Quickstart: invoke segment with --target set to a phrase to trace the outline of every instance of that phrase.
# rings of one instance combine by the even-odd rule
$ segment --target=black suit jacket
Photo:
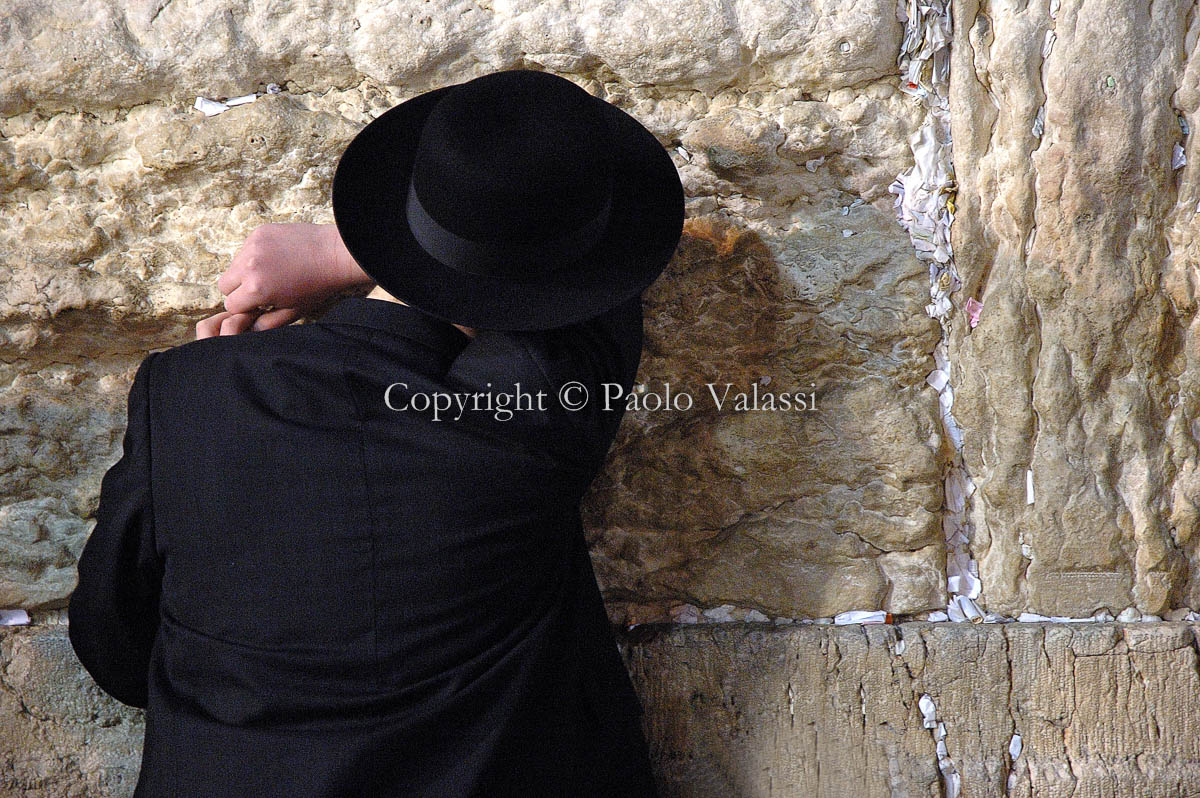
[[[615,644],[584,540],[578,502],[599,468],[623,414],[624,399],[604,410],[602,383],[632,386],[643,346],[640,297],[589,322],[545,332],[479,332],[475,339],[406,305],[350,296],[316,322],[267,331],[197,340],[145,357],[132,384],[122,456],[103,477],[96,524],[79,561],[79,581],[69,603],[69,638],[82,664],[106,693],[147,713],[138,796],[144,798],[447,796],[654,796],[638,698]],[[421,395],[534,394],[545,391],[541,411],[529,402],[507,419],[479,395],[461,410],[421,410]],[[578,413],[563,409],[556,392],[570,380],[583,384],[593,397]]]

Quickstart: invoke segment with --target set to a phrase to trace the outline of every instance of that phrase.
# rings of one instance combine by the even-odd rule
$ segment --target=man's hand
[[[196,326],[196,338],[236,334],[248,330],[266,330],[287,325],[328,298],[348,288],[373,282],[350,256],[333,224],[290,223],[261,225],[251,232],[235,256],[230,266],[218,279],[217,286],[225,296],[225,311],[200,321]]]

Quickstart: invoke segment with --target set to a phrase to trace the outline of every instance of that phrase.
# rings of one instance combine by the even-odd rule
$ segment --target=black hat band
[[[576,261],[600,240],[608,225],[612,206],[612,191],[608,192],[603,206],[583,225],[554,237],[525,246],[506,244],[502,247],[482,243],[458,235],[439,224],[427,211],[417,197],[414,185],[410,180],[407,201],[408,224],[417,243],[431,256],[448,267],[464,272],[486,276],[528,276],[548,272]]]

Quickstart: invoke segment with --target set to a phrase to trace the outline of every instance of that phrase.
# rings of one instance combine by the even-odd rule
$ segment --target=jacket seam
[[[522,336],[518,335],[516,338],[519,343],[526,358],[534,364],[552,390],[562,387],[554,385],[554,381],[546,371],[543,365],[538,358],[534,356],[526,341]],[[564,411],[572,425],[582,429],[583,425],[568,411]]]
[[[334,327],[339,326],[349,326],[371,330],[373,334],[383,332],[409,340],[436,352],[448,352],[448,346],[458,346],[457,339],[465,339],[470,343],[470,336],[451,326],[457,341],[442,340],[442,331],[429,329],[418,332],[409,327],[399,328],[392,326],[382,327],[378,325],[361,321],[341,320],[328,320],[322,319],[318,324]]]
[[[144,384],[145,427],[144,431],[146,450],[146,471],[150,534],[149,547],[154,558],[157,574],[161,579],[165,565],[158,553],[157,526],[157,514],[155,508],[153,470],[152,425],[152,404],[153,362],[160,353],[151,351],[145,360],[146,376]]]
[[[520,334],[516,338],[526,358],[533,363],[553,392],[559,390],[562,386],[555,386],[554,381],[546,371],[543,365],[529,348],[525,339]],[[562,407],[562,412],[567,418],[569,424],[586,440],[589,434],[589,428],[573,413]],[[573,469],[583,474],[589,474],[588,483],[597,475],[590,465],[579,462],[572,462]],[[557,395],[550,401],[562,401]],[[589,401],[595,401],[596,397],[589,397]]]
[[[370,532],[371,554],[371,630],[373,689],[379,689],[382,683],[378,643],[379,632],[378,609],[377,518],[371,482],[365,460],[365,435],[363,427],[364,414],[350,384],[347,365],[358,352],[358,347],[350,347],[341,364],[342,380],[355,411],[358,442],[358,454],[368,506],[368,515],[371,526]],[[373,343],[378,331],[373,329],[367,340],[368,347]]]

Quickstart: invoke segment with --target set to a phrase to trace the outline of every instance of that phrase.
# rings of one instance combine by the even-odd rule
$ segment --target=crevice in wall
[[[1009,757],[1006,762],[1007,772],[1005,787],[1005,795],[1013,795],[1018,777],[1016,762],[1022,752],[1022,737],[1019,731],[1018,714],[1014,709],[1014,692],[1013,687],[1017,671],[1013,660],[1012,641],[1007,629],[1001,631],[1007,665],[1006,675],[1007,681],[1007,695],[1006,706],[1011,724],[1011,732],[1008,750]]]
[[[1038,82],[1041,95],[1041,103],[1031,123],[1030,132],[1036,142],[1030,149],[1028,161],[1030,165],[1029,186],[1033,211],[1022,254],[1024,273],[1028,274],[1028,258],[1035,244],[1038,231],[1037,210],[1039,206],[1037,166],[1034,157],[1042,147],[1045,130],[1045,110],[1049,94],[1046,82],[1048,72],[1047,65],[1056,38],[1055,25],[1060,0],[1049,0],[1048,13],[1050,23],[1043,36],[1043,45],[1038,70]],[[1033,428],[1029,442],[1026,490],[1026,503],[1031,506],[1036,500],[1036,483],[1033,465],[1036,455],[1041,426],[1040,415],[1034,405],[1034,401],[1043,341],[1041,316],[1036,300],[1030,299],[1037,322],[1029,333],[1035,338],[1030,364],[1031,374],[1029,386],[1029,405],[1033,420]],[[1019,534],[1019,543],[1023,560],[1023,577],[1032,561],[1032,546]]]
[[[982,594],[977,565],[970,551],[971,528],[967,518],[967,504],[975,488],[962,457],[963,433],[953,415],[952,371],[948,349],[954,306],[949,297],[963,286],[954,263],[949,234],[955,211],[956,182],[953,167],[948,95],[952,24],[950,3],[942,0],[921,4],[911,0],[899,4],[896,12],[906,31],[898,61],[901,74],[901,90],[919,99],[927,114],[921,127],[910,139],[915,165],[900,175],[888,190],[897,195],[895,206],[899,223],[908,231],[919,260],[928,263],[931,301],[924,310],[941,324],[942,338],[933,351],[935,366],[925,380],[937,393],[944,430],[954,449],[944,473],[943,529],[947,553],[946,571],[949,600],[945,613],[950,620],[979,622],[985,618],[975,601]],[[971,326],[977,321],[979,306],[971,299],[966,309]]]

